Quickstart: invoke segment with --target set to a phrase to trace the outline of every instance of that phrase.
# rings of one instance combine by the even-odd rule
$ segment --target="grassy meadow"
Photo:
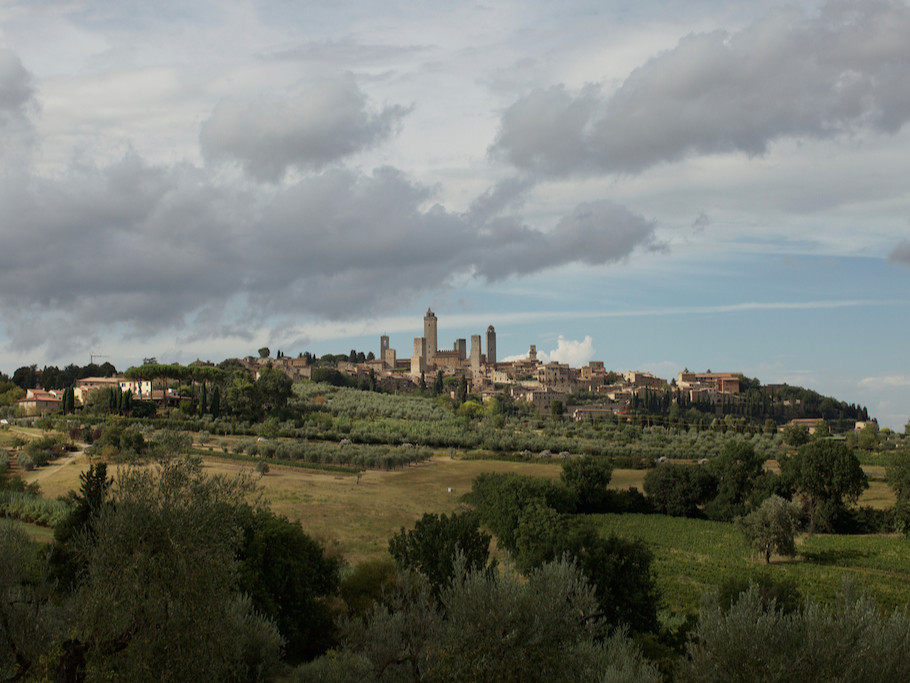
[[[855,536],[820,534],[800,537],[797,541],[798,556],[791,558],[774,557],[770,566],[744,545],[733,524],[659,515],[598,515],[601,531],[646,541],[654,554],[654,569],[665,607],[676,612],[695,609],[705,591],[719,587],[728,577],[747,577],[769,572],[774,578],[792,580],[804,596],[810,595],[823,602],[831,602],[847,577],[857,588],[874,596],[885,608],[902,607],[910,602],[910,541],[899,535]]]

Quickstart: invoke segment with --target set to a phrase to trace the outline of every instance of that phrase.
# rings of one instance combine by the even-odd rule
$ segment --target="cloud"
[[[335,168],[263,194],[261,186],[247,192],[219,182],[215,170],[188,165],[154,166],[132,152],[112,166],[75,165],[51,179],[28,174],[0,177],[0,317],[13,348],[25,350],[47,343],[51,351],[72,353],[76,346],[112,332],[138,338],[172,329],[184,338],[196,340],[308,316],[344,320],[396,311],[421,294],[443,288],[455,278],[476,277],[487,280],[527,274],[569,263],[601,264],[623,258],[638,247],[648,248],[653,240],[650,222],[612,204],[583,205],[548,232],[531,229],[515,221],[482,223],[472,215],[452,213],[432,203],[432,192],[395,169],[385,167],[370,174]]]
[[[19,59],[12,51],[5,49],[0,49],[0,112],[8,114],[22,112],[32,99],[34,94],[31,77],[24,67]]]
[[[0,161],[8,161],[9,169],[16,173],[21,171],[22,166],[28,162],[29,155],[33,148],[35,139],[34,129],[29,115],[37,110],[32,76],[24,67],[17,55],[11,51],[0,48]]]
[[[906,265],[910,265],[910,241],[906,240],[903,240],[892,249],[888,256],[888,262]]]
[[[567,364],[571,367],[580,367],[589,362],[594,356],[593,338],[587,334],[582,341],[572,340],[567,340],[563,335],[559,335],[557,342],[557,348],[549,352],[539,351],[538,358],[542,363],[555,362]]]
[[[490,282],[514,275],[524,275],[547,268],[575,262],[591,265],[601,265],[626,259],[636,248],[655,249],[663,248],[655,240],[653,223],[621,206],[604,200],[581,204],[569,215],[560,220],[555,229],[549,232],[536,231],[511,219],[493,221],[481,240],[483,248],[477,254],[476,268],[479,275]]]
[[[511,105],[502,115],[500,132],[490,152],[519,168],[550,177],[575,173],[634,173],[663,162],[673,162],[690,156],[734,152],[761,156],[776,139],[828,138],[867,130],[895,134],[910,118],[910,91],[904,86],[910,77],[910,7],[898,0],[831,0],[813,17],[794,10],[776,10],[734,35],[723,31],[687,35],[675,48],[657,56],[631,73],[616,91],[608,94],[600,85],[590,85],[573,94],[563,85],[534,90]]]
[[[878,376],[865,378],[859,381],[858,386],[864,389],[882,389],[889,388],[910,387],[910,377],[902,375],[889,375],[887,376]]]
[[[319,170],[334,162],[380,143],[391,135],[408,110],[402,106],[390,106],[374,112],[369,108],[366,96],[358,87],[352,75],[348,74],[338,78],[307,83],[296,95],[286,98],[264,98],[256,102],[231,100],[221,102],[208,120],[203,123],[200,134],[201,149],[206,159],[236,161],[252,176],[260,180],[280,181],[288,169]]]

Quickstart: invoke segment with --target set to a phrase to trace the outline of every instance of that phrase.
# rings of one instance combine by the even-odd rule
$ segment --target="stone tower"
[[[397,357],[396,350],[390,348],[389,339],[388,335],[381,336],[380,353],[380,358],[385,366],[383,367],[394,369],[397,362]]]
[[[431,367],[434,362],[436,353],[438,348],[437,343],[437,318],[433,312],[428,308],[427,313],[424,318],[425,357],[427,366]]]
[[[411,375],[416,378],[420,376],[420,374],[426,370],[426,357],[425,359],[426,349],[425,338],[421,337],[414,338],[413,353],[411,360]]]
[[[487,350],[486,355],[486,362],[489,364],[496,364],[496,335],[494,327],[491,325],[487,328],[486,337],[486,346]]]
[[[481,335],[471,335],[470,358],[472,377],[475,381],[479,381],[481,361]]]

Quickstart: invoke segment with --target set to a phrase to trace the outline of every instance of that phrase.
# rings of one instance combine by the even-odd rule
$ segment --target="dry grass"
[[[627,489],[634,486],[638,491],[643,492],[643,483],[648,470],[638,469],[618,469],[613,471],[610,483],[608,488],[613,489]]]
[[[458,509],[460,496],[469,490],[473,479],[482,472],[511,472],[557,478],[562,470],[558,464],[533,464],[480,460],[460,460],[438,455],[429,461],[390,472],[374,470],[365,472],[358,483],[357,476],[273,465],[269,473],[259,480],[265,495],[274,511],[300,522],[307,531],[335,547],[352,563],[383,554],[390,536],[403,526],[409,527],[426,512],[448,513]],[[45,497],[54,498],[79,487],[79,474],[88,468],[87,458],[81,453],[66,459],[68,464],[52,464],[26,474],[26,481],[38,481]],[[248,465],[212,456],[204,459],[206,471],[213,474],[235,474],[241,471],[252,472]],[[109,471],[116,477],[116,467],[111,467]]]
[[[365,472],[358,482],[358,476],[272,465],[270,472],[259,480],[273,510],[301,523],[306,530],[334,547],[352,563],[382,555],[386,550],[388,538],[402,527],[409,527],[425,513],[449,513],[459,508],[459,496],[470,490],[473,479],[482,472],[510,472],[557,479],[561,471],[560,463],[529,463],[488,460],[461,460],[438,454],[429,461],[391,472],[372,470]],[[87,459],[81,452],[54,464],[26,474],[27,481],[38,481],[45,497],[54,498],[79,487],[79,474],[88,467]],[[870,475],[870,487],[860,499],[860,504],[884,509],[894,504],[894,496],[883,479]],[[213,474],[235,474],[241,471],[252,471],[248,464],[219,458],[215,453],[204,458],[206,470]],[[646,470],[614,470],[610,488],[623,489],[633,486],[642,491]]]

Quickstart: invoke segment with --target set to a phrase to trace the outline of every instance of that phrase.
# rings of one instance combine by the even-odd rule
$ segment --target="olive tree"
[[[441,593],[441,604],[434,600],[426,582],[402,580],[397,596],[376,607],[366,618],[343,622],[343,647],[336,653],[297,670],[295,680],[300,681],[560,681],[659,681],[658,671],[642,660],[640,649],[621,629],[611,631],[599,616],[600,607],[591,585],[573,563],[563,560],[545,564],[524,578],[512,573],[464,572]],[[455,562],[463,570],[462,560]]]
[[[772,553],[789,556],[796,555],[795,538],[799,513],[794,503],[775,495],[764,500],[760,507],[747,515],[737,520],[737,527],[743,535],[746,544],[762,553],[767,564],[769,564]]]
[[[715,598],[709,598],[701,611],[698,626],[689,647],[688,657],[676,669],[675,680],[702,683],[740,681],[879,681],[906,680],[910,662],[910,615],[906,611],[882,612],[874,600],[865,596],[856,596],[849,584],[845,586],[833,606],[824,606],[810,600],[789,614],[765,603],[754,585],[727,610]]]
[[[204,476],[198,463],[175,457],[148,468],[120,469],[111,491],[112,504],[102,506],[92,524],[92,537],[76,547],[85,571],[75,598],[78,611],[74,652],[85,658],[88,676],[138,680],[235,680],[266,675],[277,664],[281,642],[276,626],[255,614],[248,598],[242,598],[236,586],[234,558],[242,540],[238,512],[244,509],[253,486],[248,479]]]

